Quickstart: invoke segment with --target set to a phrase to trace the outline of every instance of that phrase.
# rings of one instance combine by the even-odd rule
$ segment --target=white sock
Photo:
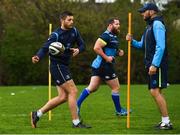
[[[38,110],[37,112],[37,116],[40,118],[43,114],[41,110]]]
[[[168,116],[166,117],[162,117],[162,122],[166,124],[167,124],[171,121],[170,120]]]
[[[80,120],[78,119],[76,119],[72,121],[74,125],[78,125],[80,122]]]

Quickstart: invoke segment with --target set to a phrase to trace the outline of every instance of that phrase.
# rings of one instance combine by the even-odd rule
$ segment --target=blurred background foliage
[[[53,31],[59,26],[59,14],[65,10],[69,10],[74,13],[75,21],[75,25],[79,30],[86,44],[86,51],[75,58],[73,58],[70,66],[74,79],[77,84],[88,84],[91,74],[90,64],[96,55],[93,51],[93,46],[97,38],[106,28],[106,20],[112,17],[119,17],[121,21],[121,33],[118,35],[121,43],[120,48],[125,51],[125,56],[116,59],[116,69],[121,83],[127,83],[127,42],[124,40],[127,32],[128,20],[128,12],[132,12],[132,32],[134,37],[140,40],[142,34],[146,25],[139,13],[136,10],[141,6],[138,1],[133,4],[128,1],[123,0],[119,0],[114,3],[106,4],[108,3],[101,4],[97,4],[92,1],[86,3],[70,2],[63,0],[1,0],[0,3],[0,75],[0,85],[47,85],[48,81],[48,55],[38,64],[32,64],[31,58],[38,50],[48,38],[49,23],[53,23]],[[178,1],[172,2],[166,6],[166,10],[162,12],[167,27],[168,35],[169,63],[169,83],[180,83],[180,40],[179,36],[180,34],[180,27],[176,22],[180,17],[180,5]],[[131,83],[146,83],[146,78],[144,70],[143,57],[143,51],[132,48],[131,79]]]

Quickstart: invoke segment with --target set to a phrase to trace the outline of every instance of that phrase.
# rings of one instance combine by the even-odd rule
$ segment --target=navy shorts
[[[61,64],[52,64],[52,62],[50,66],[50,70],[52,77],[52,78],[56,84],[56,85],[60,86],[58,85],[61,85],[67,81],[72,79],[71,73],[70,72],[68,66]]]
[[[147,74],[148,78],[148,87],[149,91],[151,89],[159,88],[162,89],[167,87],[167,65],[165,65],[163,66],[159,68],[158,67],[156,74],[150,76],[148,73],[149,72],[149,68],[146,69]]]
[[[106,81],[111,80],[116,78],[117,76],[114,69],[112,64],[106,64],[105,66],[101,66],[98,68],[97,69],[92,67],[92,76],[98,76],[102,78],[102,79]]]

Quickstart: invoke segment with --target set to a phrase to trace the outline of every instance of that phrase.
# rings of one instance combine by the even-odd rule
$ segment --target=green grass
[[[43,105],[47,101],[48,97],[48,86],[38,86],[4,87],[0,87],[0,133],[3,134],[133,134],[172,134],[176,134],[180,133],[180,99],[179,101],[180,93],[180,85],[170,85],[165,92],[165,96],[167,100],[168,104],[169,112],[171,120],[174,126],[174,130],[168,131],[164,131],[156,130],[152,127],[160,121],[161,117],[154,102],[147,89],[146,85],[131,85],[131,107],[133,111],[130,118],[130,127],[128,130],[126,127],[126,117],[116,117],[114,113],[114,107],[111,98],[111,91],[106,85],[102,85],[97,92],[89,96],[82,106],[81,113],[84,121],[94,127],[90,129],[73,129],[71,126],[71,122],[70,113],[68,109],[67,103],[63,104],[52,111],[52,120],[48,122],[48,114],[45,114],[41,119],[38,124],[38,128],[32,130],[30,123],[30,111],[37,109]],[[126,85],[121,85],[121,103],[125,108],[126,104]],[[52,89],[52,95],[55,96],[56,94],[56,90],[54,86]],[[78,86],[80,95],[80,92],[85,86]],[[11,93],[15,93],[15,95],[11,95]]]

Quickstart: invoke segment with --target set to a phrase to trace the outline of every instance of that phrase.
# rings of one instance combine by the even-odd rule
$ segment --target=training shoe
[[[172,123],[170,122],[167,124],[163,123],[165,122],[160,122],[159,124],[154,127],[157,129],[165,130],[169,130],[173,129]]]
[[[127,116],[127,110],[125,108],[121,108],[121,111],[120,112],[116,112],[116,115],[119,116]],[[130,110],[130,114],[132,112],[131,108]]]
[[[91,128],[91,126],[84,124],[81,122],[77,125],[72,124],[72,127],[75,128]]]
[[[39,116],[38,118],[37,113],[36,111],[32,112],[31,113],[31,122],[32,128],[36,128],[37,126],[36,125],[39,120]]]

